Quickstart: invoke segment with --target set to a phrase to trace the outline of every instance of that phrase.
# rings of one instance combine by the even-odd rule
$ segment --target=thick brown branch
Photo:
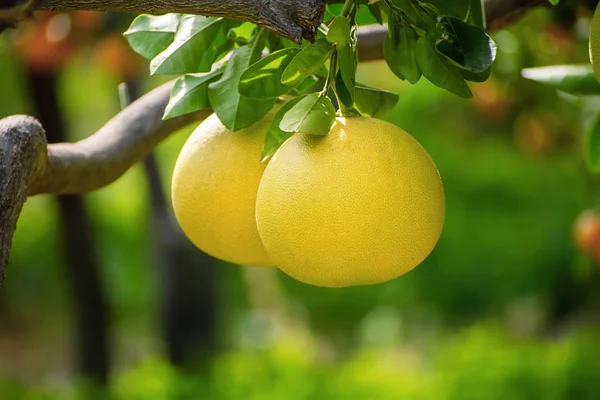
[[[209,110],[164,121],[161,118],[169,98],[172,83],[167,83],[142,97],[120,113],[95,134],[88,138],[73,144],[62,143],[47,146],[45,134],[41,125],[34,118],[23,116],[14,116],[0,120],[0,284],[3,279],[17,219],[27,196],[41,193],[64,194],[82,193],[105,186],[117,179],[135,163],[151,153],[154,147],[167,136],[192,122],[197,121],[209,115]]]
[[[192,122],[208,116],[208,111],[184,116],[164,121],[161,118],[169,98],[172,82],[158,88],[141,98],[116,116],[95,134],[77,143],[61,143],[49,145],[47,158],[33,177],[29,185],[28,196],[41,193],[66,194],[84,193],[105,186],[114,181],[130,168],[130,166],[149,154],[157,144],[171,133]]]
[[[321,23],[325,7],[326,0],[305,0],[301,1],[291,0],[37,0],[37,10],[67,11],[72,10],[83,10],[142,13],[146,13],[159,15],[169,13],[182,13],[224,17],[252,22],[298,43],[304,38],[312,41],[315,37],[317,28]]]
[[[8,261],[13,235],[20,212],[27,197],[27,189],[30,177],[36,173],[38,167],[46,157],[46,142],[45,133],[40,123],[31,117],[23,116],[14,116],[0,120],[0,284],[4,277],[4,272]]]

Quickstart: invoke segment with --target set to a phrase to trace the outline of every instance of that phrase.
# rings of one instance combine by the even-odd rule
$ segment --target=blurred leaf
[[[388,18],[384,3],[385,2],[381,1],[380,2],[369,4],[368,7],[371,13],[377,22],[381,25],[382,25],[387,22]]]
[[[468,14],[468,22],[473,25],[485,31],[486,27],[486,22],[484,8],[483,0],[470,0],[470,6]]]
[[[399,67],[400,63],[399,56],[395,48],[392,43],[392,39],[390,34],[388,30],[388,34],[384,40],[383,47],[383,53],[386,63],[390,69],[398,78],[402,80],[406,80]]]
[[[275,52],[262,59],[245,70],[241,77],[239,87],[239,92],[245,96],[252,98],[265,99],[273,98],[286,93],[293,89],[293,86],[282,84],[281,79],[284,70],[301,50],[297,48],[287,48]]]
[[[490,68],[496,57],[496,44],[484,31],[477,27],[466,23],[456,18],[443,15],[438,18],[436,26],[436,41],[435,46],[436,50],[445,56],[457,67],[477,73],[485,71]]]
[[[384,49],[384,56],[388,64],[393,71],[398,71],[397,75],[403,77],[412,84],[417,83],[421,76],[421,72],[415,60],[415,50],[418,36],[414,29],[406,23],[396,18],[390,18],[390,29],[394,30],[394,34],[390,35],[390,40]]]
[[[325,95],[318,92],[307,95],[284,115],[280,124],[280,129],[286,132],[299,132],[314,135],[326,135],[330,130],[335,120],[336,115],[336,111],[330,99]]]
[[[303,95],[290,100],[279,109],[275,115],[270,125],[265,138],[265,143],[261,157],[261,162],[272,156],[287,139],[293,135],[293,132],[288,132],[284,131],[280,128],[280,124],[285,114],[293,107],[305,97]]]
[[[339,71],[336,76],[335,87],[337,94],[341,102],[348,108],[354,108],[354,93],[351,94],[344,81],[341,73]]]
[[[173,43],[165,50],[152,60],[150,66],[151,74],[178,74],[202,72],[209,72],[213,64],[224,51],[225,47],[233,44],[227,40],[227,32],[233,27],[240,25],[240,21],[221,18],[186,15],[181,18]]]
[[[282,75],[281,82],[287,85],[296,85],[298,84],[311,75],[315,74],[321,69],[333,50],[332,45],[324,38],[318,40],[313,44],[306,47],[299,53],[294,58],[291,62],[285,69]]]
[[[168,14],[161,16],[154,16],[143,14],[135,18],[129,28],[124,34],[133,50],[137,53],[150,60],[152,59],[169,47],[174,38],[181,15],[182,14]]]
[[[193,112],[199,110],[210,109],[211,107],[208,95],[208,87],[210,83],[216,80],[222,75],[223,71],[221,69],[205,74],[192,74],[184,75],[177,79],[172,90],[170,100],[165,110],[163,119],[167,119]]]
[[[418,14],[413,4],[412,0],[393,0],[392,3],[401,10],[408,19],[413,23],[417,23],[418,19],[419,19]],[[389,20],[392,20],[394,18],[398,19],[397,11],[392,11],[389,16]]]
[[[364,85],[359,84],[356,86],[355,99],[355,105],[360,114],[366,117],[380,118],[384,116],[395,107],[399,99],[397,94]]]
[[[354,97],[354,92],[356,72],[357,66],[355,54],[350,46],[346,45],[338,49],[338,64],[340,73],[343,80],[348,93],[352,100]]]
[[[522,69],[522,77],[546,84],[558,90],[575,95],[596,95],[600,94],[600,84],[596,78],[591,64],[585,64],[581,65],[562,65]]]
[[[585,145],[585,151],[586,159],[588,166],[593,173],[600,173],[600,114],[599,112],[593,123],[589,129],[586,136]]]
[[[486,70],[482,72],[477,72],[477,73],[470,71],[462,69],[461,68],[460,72],[464,79],[468,81],[475,82],[484,82],[488,80],[491,74],[491,67]]]
[[[211,105],[217,115],[221,121],[229,130],[234,131],[248,127],[266,115],[275,103],[275,99],[266,100],[250,99],[243,96],[238,92],[238,87],[241,75],[250,65],[252,60],[253,48],[249,46],[244,46],[235,50],[225,67],[223,74],[220,80],[209,84],[208,93]]]
[[[349,43],[350,37],[350,24],[347,18],[343,17],[336,17],[331,24],[327,36],[327,40],[331,43],[336,43],[340,46],[345,46]]]
[[[439,11],[437,13],[442,14],[450,15],[462,19],[466,16],[471,6],[471,0],[428,0],[428,4],[429,3],[433,4]]]
[[[416,61],[424,76],[434,84],[439,87],[447,90],[455,94],[460,97],[467,98],[472,98],[472,93],[465,80],[462,76],[459,69],[450,64],[443,56],[436,51],[432,42],[422,37],[417,40],[416,53]]]

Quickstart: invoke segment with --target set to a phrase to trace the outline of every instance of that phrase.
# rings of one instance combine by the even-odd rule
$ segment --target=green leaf
[[[563,65],[524,69],[521,74],[525,78],[546,84],[558,90],[575,95],[596,95],[600,94],[600,84],[596,78],[591,64],[584,64],[582,65]]]
[[[461,19],[465,18],[471,6],[470,1],[468,0],[428,0],[428,2],[435,6],[439,10],[438,13],[453,16]]]
[[[287,93],[294,88],[292,86],[281,83],[281,77],[285,69],[300,51],[298,48],[287,48],[272,53],[254,64],[244,71],[241,77],[239,87],[239,92],[245,96],[260,99],[267,99],[276,97]]]
[[[486,22],[484,9],[483,0],[470,0],[470,4],[468,15],[468,22],[485,31],[486,29]]]
[[[461,68],[460,72],[464,79],[468,81],[475,82],[485,82],[490,77],[491,73],[491,67],[486,70],[482,72],[474,72],[462,69]]]
[[[467,98],[471,98],[472,94],[470,89],[465,80],[462,76],[459,69],[450,64],[443,56],[436,51],[433,43],[424,37],[420,37],[417,42],[415,55],[417,63],[423,75],[435,85],[439,87],[447,90],[455,94],[460,97]]]
[[[600,173],[600,112],[593,123],[590,127],[587,133],[585,140],[585,156],[589,169],[594,173]]]
[[[419,20],[418,15],[413,5],[412,0],[393,0],[392,3],[403,12],[406,17],[413,23],[415,23]],[[392,19],[392,15],[398,13],[393,11],[390,15],[390,20]]]
[[[368,7],[372,15],[379,24],[382,25],[387,22],[388,18],[388,12],[385,11],[387,11],[384,7],[384,3],[385,2],[381,1],[376,3],[370,4],[368,4]]]
[[[201,72],[209,72],[217,59],[225,50],[226,46],[231,46],[231,42],[227,41],[227,34],[230,28],[237,26],[242,22],[220,18],[196,16],[192,15],[186,15],[181,18],[173,43],[151,61],[150,68],[152,74],[177,74]]]
[[[484,31],[477,27],[466,23],[456,18],[443,15],[439,17],[436,26],[436,50],[449,59],[452,63],[460,68],[474,72],[482,72],[490,68],[496,57],[496,44]]]
[[[252,59],[253,48],[249,46],[244,46],[235,50],[225,67],[221,79],[209,84],[208,94],[211,105],[213,109],[221,121],[229,130],[234,131],[248,127],[266,115],[275,103],[275,99],[265,100],[250,99],[243,96],[237,91],[241,75],[251,63]]]
[[[356,77],[357,63],[355,55],[352,49],[349,45],[347,45],[337,49],[338,53],[338,64],[341,76],[348,91],[352,99],[354,97],[355,77]]]
[[[318,72],[323,66],[330,55],[333,49],[332,45],[324,38],[317,40],[315,43],[304,48],[301,52],[297,54],[289,65],[285,69],[282,75],[281,82],[284,84],[294,86],[298,84],[308,77]]]
[[[319,81],[318,77],[312,76],[307,77],[302,83],[295,88],[295,92],[301,94],[311,90]]]
[[[129,28],[124,34],[133,50],[137,53],[148,59],[152,59],[169,47],[174,38],[181,15],[182,14],[168,14],[161,16],[154,16],[143,14],[135,18]]]
[[[192,74],[184,75],[177,79],[171,92],[170,100],[165,110],[163,119],[167,119],[197,111],[211,108],[208,93],[208,87],[210,83],[216,80],[222,75],[223,71],[221,69],[205,74]]]
[[[395,107],[399,99],[398,95],[394,93],[371,87],[365,85],[357,84],[355,95],[355,106],[356,108],[362,116],[369,117],[380,118],[384,116]]]
[[[388,34],[384,40],[383,47],[383,53],[386,63],[390,69],[396,76],[402,80],[406,80],[399,67],[400,63],[399,55],[394,45],[393,45],[391,36],[388,30]]]
[[[417,83],[421,76],[421,72],[415,60],[415,52],[418,35],[413,28],[403,22],[399,22],[396,27],[397,42],[395,48],[388,48],[388,52],[394,52],[395,54],[390,56],[390,62],[396,63],[395,67],[406,80],[413,84]],[[389,43],[393,45],[393,41]]]
[[[338,73],[336,77],[335,84],[335,88],[340,101],[348,108],[354,108],[354,93],[350,93],[350,92],[345,83],[341,74],[342,73]],[[353,89],[354,92],[354,86]]]
[[[328,134],[336,118],[336,111],[330,99],[326,96],[320,93],[313,93],[306,96],[285,114],[279,126],[282,131],[289,132],[299,132],[314,135],[324,135]]]
[[[327,40],[331,43],[337,43],[338,46],[345,46],[349,43],[350,37],[350,24],[347,18],[343,17],[336,17],[333,21],[329,29],[327,36]]]
[[[283,105],[276,113],[270,125],[265,138],[265,143],[261,157],[261,162],[272,156],[287,139],[293,135],[293,132],[286,132],[281,130],[279,126],[285,114],[305,97],[303,95],[292,99]]]

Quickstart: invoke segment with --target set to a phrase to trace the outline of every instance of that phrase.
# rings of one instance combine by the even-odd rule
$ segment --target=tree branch
[[[138,14],[145,13],[159,15],[169,13],[181,13],[225,17],[255,23],[275,33],[285,37],[298,43],[304,38],[311,41],[315,39],[317,29],[322,20],[325,9],[326,0],[307,0],[301,1],[287,0],[125,0],[38,0],[35,9],[57,11],[82,10],[116,12],[130,12]]]
[[[117,179],[135,163],[148,155],[161,140],[190,123],[207,117],[211,111],[204,111],[175,118],[165,121],[161,119],[168,100],[173,81],[161,86],[142,97],[118,114],[94,135],[76,143],[63,143],[48,145],[42,125],[32,117],[14,116],[0,120],[0,284],[3,280],[17,219],[27,196],[43,193],[62,194],[84,193],[107,185]]]

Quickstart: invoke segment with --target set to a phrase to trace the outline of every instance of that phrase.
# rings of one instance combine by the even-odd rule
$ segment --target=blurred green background
[[[178,233],[171,240],[160,241],[160,192],[168,199],[171,172],[177,155],[193,126],[174,135],[156,149],[155,162],[135,166],[114,184],[83,197],[82,208],[74,217],[71,200],[40,196],[28,199],[18,224],[7,279],[0,291],[0,400],[93,398],[144,399],[600,399],[600,286],[599,271],[600,237],[576,227],[577,216],[598,204],[600,182],[587,172],[581,148],[585,129],[600,107],[599,98],[575,98],[519,77],[522,67],[588,62],[588,30],[595,1],[573,1],[555,8],[538,8],[493,35],[500,49],[490,82],[472,85],[474,100],[463,101],[424,82],[414,86],[398,81],[381,61],[362,64],[358,80],[400,93],[400,103],[386,118],[414,135],[432,155],[444,181],[447,197],[447,218],[443,234],[433,254],[419,267],[403,277],[381,285],[333,290],[303,285],[277,271],[230,265],[203,257]],[[120,35],[132,16],[102,16],[81,12],[57,21],[55,14],[44,14],[17,33],[0,36],[0,117],[21,113],[40,115],[40,105],[56,104],[63,117],[65,140],[76,141],[93,133],[120,110],[117,85],[125,79],[144,93],[162,81],[147,76],[147,64],[133,55]],[[68,19],[70,31],[58,40],[42,40]],[[91,240],[68,246],[72,237],[87,237]],[[50,96],[47,85],[55,85],[57,102]],[[89,225],[77,223],[84,215]]]

